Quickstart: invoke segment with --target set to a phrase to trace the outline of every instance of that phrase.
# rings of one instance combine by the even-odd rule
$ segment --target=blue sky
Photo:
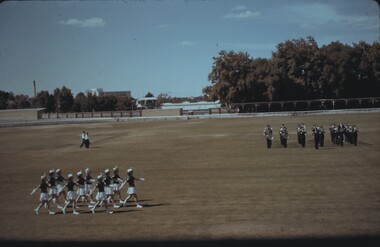
[[[148,91],[154,94],[167,93],[172,96],[198,96],[202,94],[202,88],[210,84],[207,78],[212,68],[212,57],[217,56],[220,50],[246,51],[254,58],[262,57],[270,58],[278,43],[291,39],[305,38],[311,34],[320,46],[338,40],[344,43],[351,44],[362,40],[371,43],[379,39],[379,8],[373,0],[203,0],[160,0],[124,1],[12,1],[0,3],[0,90],[33,96],[33,80],[37,81],[37,91],[46,90],[52,93],[55,88],[65,86],[71,88],[74,95],[92,88],[102,88],[106,91],[117,91],[130,90],[135,98],[144,96]]]

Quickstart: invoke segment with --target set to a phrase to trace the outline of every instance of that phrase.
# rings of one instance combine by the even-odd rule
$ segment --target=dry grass
[[[135,123],[116,123],[0,128],[1,193],[3,199],[0,203],[0,239],[7,240],[161,240],[215,239],[232,238],[242,239],[376,235],[380,234],[380,138],[380,113],[324,116],[286,117],[270,117],[237,119],[191,120]],[[131,202],[127,208],[115,209],[115,214],[107,215],[99,209],[99,213],[93,215],[84,205],[80,209],[81,215],[63,214],[49,216],[43,207],[40,215],[36,216],[33,210],[38,204],[38,192],[30,197],[29,192],[39,183],[39,176],[52,168],[61,168],[66,176],[68,172],[76,172],[87,167],[92,169],[94,177],[106,168],[112,168],[114,164],[119,164],[121,176],[125,178],[127,168],[134,166],[136,176],[145,177],[146,181],[136,184],[144,209],[136,209]],[[340,147],[332,145],[326,135],[326,147],[319,150],[314,149],[309,131],[306,148],[299,147],[296,143],[295,129],[299,122],[304,122],[310,128],[314,124],[321,124],[326,128],[333,122],[356,123],[360,130],[358,147],[347,145]],[[291,138],[287,149],[281,147],[277,135],[272,149],[267,149],[262,132],[267,123],[271,124],[276,134],[282,122],[288,126]],[[83,129],[88,131],[93,141],[90,149],[80,149],[80,134]]]

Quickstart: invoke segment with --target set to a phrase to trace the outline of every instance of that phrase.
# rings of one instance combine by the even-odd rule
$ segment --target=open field
[[[380,113],[374,113],[318,116],[270,117],[235,119],[215,119],[128,123],[109,123],[0,128],[0,175],[2,179],[0,190],[3,198],[0,202],[0,240],[57,240],[61,241],[132,240],[188,240],[293,238],[351,236],[380,236]],[[53,216],[48,215],[46,209],[42,208],[39,215],[35,215],[33,210],[38,204],[38,193],[30,196],[32,189],[38,185],[40,175],[52,168],[61,168],[65,176],[90,166],[94,178],[106,168],[112,169],[115,163],[119,165],[121,178],[127,178],[126,171],[130,166],[134,167],[135,175],[147,179],[136,184],[143,208],[138,210],[132,202],[125,208],[115,209],[115,214],[107,215],[101,208],[94,216],[84,205],[79,209],[80,215],[58,213]],[[340,122],[357,125],[360,131],[358,146],[347,145],[340,147],[331,144],[327,126]],[[326,130],[325,147],[315,151],[310,133],[312,124],[322,124]],[[295,129],[302,121],[308,126],[308,132],[306,148],[299,147],[296,141]],[[268,122],[276,134],[272,149],[267,149],[262,132]],[[277,132],[283,122],[291,134],[287,149],[281,147]],[[93,142],[90,149],[80,149],[80,134],[83,129],[88,131]],[[122,193],[124,198],[126,191],[125,186]]]

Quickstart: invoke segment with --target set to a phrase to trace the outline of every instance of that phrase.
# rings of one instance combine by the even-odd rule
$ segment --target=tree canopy
[[[326,98],[347,98],[379,96],[380,92],[380,44],[376,42],[371,45],[363,41],[351,46],[338,41],[319,47],[313,37],[299,39],[289,40],[278,44],[270,59],[252,58],[247,52],[220,51],[218,56],[213,58],[213,66],[208,78],[212,85],[203,88],[203,93],[213,100],[218,99],[224,103],[287,100],[296,100]]]

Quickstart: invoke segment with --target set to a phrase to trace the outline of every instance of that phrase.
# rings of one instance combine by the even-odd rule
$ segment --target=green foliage
[[[14,97],[12,93],[10,93],[0,90],[0,109],[8,109],[10,104],[10,102],[14,100]]]
[[[46,108],[46,112],[52,112],[56,109],[54,108],[55,102],[55,100],[54,95],[50,95],[48,91],[40,91],[36,96],[35,102],[35,106],[39,108]]]
[[[68,88],[64,86],[61,89],[57,88],[54,90],[55,106],[58,112],[70,112],[72,109],[74,102],[73,93],[72,95],[71,89]]]
[[[212,85],[203,88],[203,93],[212,100],[220,99],[222,103],[282,100],[295,100],[325,98],[345,98],[379,96],[380,74],[380,44],[376,42],[371,45],[363,42],[349,46],[338,41],[319,47],[313,37],[306,37],[308,39],[288,40],[277,45],[277,50],[272,53],[271,59],[251,58],[248,53],[229,51],[220,51],[218,56],[213,58],[213,67],[208,78]]]
[[[147,97],[154,97],[154,95],[150,92],[149,92],[144,96]]]

